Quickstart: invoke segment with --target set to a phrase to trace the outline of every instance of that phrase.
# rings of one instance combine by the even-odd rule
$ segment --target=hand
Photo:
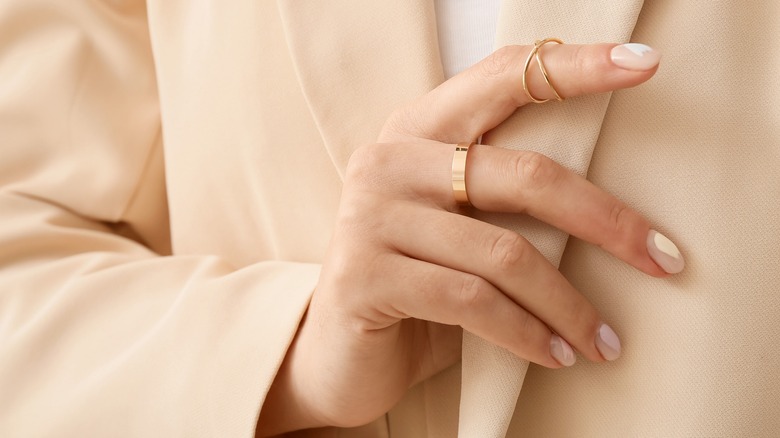
[[[574,349],[590,361],[616,360],[621,350],[616,334],[602,320],[595,308],[527,241],[516,233],[458,214],[450,183],[454,143],[476,139],[529,101],[520,83],[529,46],[511,46],[501,50],[390,116],[376,144],[359,148],[351,157],[345,180],[337,225],[322,274],[307,313],[261,413],[260,430],[272,432],[325,425],[354,426],[368,422],[388,411],[410,386],[453,364],[460,357],[461,327],[528,360],[553,369],[574,364]],[[475,144],[469,153],[467,168],[469,197],[475,209],[527,214],[596,245],[650,275],[660,277],[682,270],[682,257],[659,249],[648,221],[620,201],[542,155]],[[618,66],[609,56],[614,45],[547,45],[542,49],[545,65],[560,94],[565,97],[629,87],[650,79],[658,62],[632,70]],[[529,72],[531,93],[540,99],[553,96],[535,66]]]

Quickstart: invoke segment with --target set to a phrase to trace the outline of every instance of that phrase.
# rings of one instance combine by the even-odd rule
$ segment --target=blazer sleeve
[[[238,269],[216,256],[171,256],[167,247],[167,217],[159,107],[145,6],[142,1],[46,0],[7,0],[0,4],[0,436],[253,436],[259,410],[301,319],[319,275],[319,265],[266,261]]]

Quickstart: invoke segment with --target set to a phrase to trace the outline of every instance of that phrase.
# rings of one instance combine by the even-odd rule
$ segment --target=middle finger
[[[466,165],[466,187],[471,203],[480,210],[510,213],[525,213],[581,239],[597,245],[647,274],[660,277],[679,272],[684,268],[684,262],[675,245],[661,234],[651,229],[649,221],[617,199],[578,175],[540,154],[527,151],[517,151],[483,145],[472,145]],[[424,147],[413,144],[379,144],[367,153],[382,166],[381,175],[372,172],[372,180],[380,185],[380,190],[396,194],[401,193],[412,199],[427,199],[439,207],[454,211],[457,206],[453,197],[451,168],[454,146],[432,142]]]

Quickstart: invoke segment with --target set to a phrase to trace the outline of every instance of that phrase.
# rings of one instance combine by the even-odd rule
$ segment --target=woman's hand
[[[351,156],[344,184],[337,226],[323,271],[306,316],[262,411],[259,431],[272,432],[325,425],[350,426],[365,424],[389,410],[410,386],[453,364],[460,357],[461,327],[528,360],[552,369],[574,364],[575,350],[590,361],[616,360],[620,353],[620,341],[596,310],[522,235],[458,214],[450,182],[454,143],[476,139],[529,101],[521,85],[523,64],[531,46],[511,46],[501,50],[390,116],[376,144],[362,147]],[[659,277],[681,271],[683,263],[673,244],[652,231],[648,221],[621,202],[541,154],[476,145],[470,150],[467,165],[469,199],[480,210],[527,214],[600,247],[650,275]],[[605,45],[546,45],[542,50],[544,63],[560,95],[567,97],[634,86],[650,78],[657,68],[658,54],[652,51],[640,57],[624,47]],[[531,94],[539,98],[554,97],[534,64],[529,74]],[[611,53],[624,56],[616,61]]]

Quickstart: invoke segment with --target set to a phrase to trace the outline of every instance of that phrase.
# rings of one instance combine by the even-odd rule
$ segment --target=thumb
[[[379,141],[408,141],[414,139],[427,139],[450,143],[474,140],[506,119],[519,107],[531,102],[522,85],[524,65],[534,46],[505,46],[473,66],[450,79],[409,105],[393,113],[385,125]],[[606,44],[576,45],[548,43],[539,48],[539,56],[547,71],[549,80],[562,98],[599,93],[636,86],[652,77],[657,69],[660,58],[660,52],[642,44]],[[530,64],[527,73],[528,89],[536,99],[555,99],[555,94],[545,81],[535,58]]]

